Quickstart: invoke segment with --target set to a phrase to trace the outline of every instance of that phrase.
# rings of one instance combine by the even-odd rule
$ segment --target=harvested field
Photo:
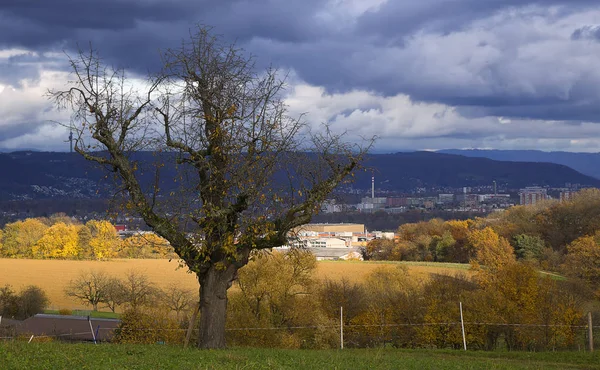
[[[30,285],[38,285],[50,296],[50,309],[71,308],[86,309],[80,303],[64,295],[64,287],[82,272],[93,270],[100,270],[111,276],[122,278],[126,276],[129,271],[133,270],[146,274],[152,282],[163,289],[173,282],[178,282],[182,288],[197,290],[197,282],[194,275],[187,273],[185,268],[178,268],[177,260],[141,259],[119,259],[108,261],[39,260],[15,259],[0,259],[0,287],[8,284],[17,289]],[[360,281],[376,268],[382,266],[388,266],[405,265],[416,278],[425,279],[432,273],[451,274],[458,272],[468,273],[468,265],[435,263],[338,261],[318,261],[317,277],[321,279],[328,279],[337,280],[345,278],[351,281]]]
[[[28,285],[36,285],[45,290],[49,297],[51,309],[70,308],[86,308],[77,301],[65,296],[64,289],[72,279],[76,278],[80,273],[92,270],[103,271],[110,276],[121,278],[125,277],[129,271],[134,270],[147,275],[149,279],[161,288],[168,286],[170,282],[178,281],[183,288],[197,290],[197,283],[194,275],[186,273],[187,269],[178,268],[178,262],[174,260],[144,259],[120,259],[108,261],[45,260],[9,259],[0,259],[0,287],[9,284],[16,290]]]
[[[322,279],[340,280],[345,278],[351,281],[361,281],[370,273],[374,270],[382,266],[393,268],[395,266],[406,266],[410,274],[416,278],[424,280],[428,278],[432,273],[439,274],[453,275],[457,273],[469,273],[469,264],[442,263],[422,262],[400,262],[370,261],[366,262],[362,261],[319,261],[317,272],[317,276]]]

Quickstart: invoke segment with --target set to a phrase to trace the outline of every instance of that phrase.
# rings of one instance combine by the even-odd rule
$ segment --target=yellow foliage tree
[[[3,241],[2,256],[7,257],[23,257],[27,258],[32,256],[32,248],[44,234],[48,226],[38,219],[30,218],[25,220],[7,224],[4,230]]]
[[[90,231],[92,237],[89,241],[89,246],[92,253],[92,258],[99,259],[105,259],[115,257],[120,247],[121,241],[114,226],[110,222],[102,220],[101,221],[91,220],[86,223],[86,226]]]
[[[422,306],[414,304],[418,299],[421,283],[410,276],[405,266],[381,266],[370,273],[365,282],[365,287],[368,294],[368,303],[366,309],[351,321],[352,326],[347,329],[349,337],[353,338],[356,343],[362,346],[374,346],[386,343],[401,346],[410,346],[415,337],[413,327],[400,327],[396,325],[421,319],[418,312]]]
[[[593,236],[586,236],[578,238],[568,245],[567,250],[567,254],[563,268],[565,273],[583,280],[590,284],[594,289],[598,289],[598,294],[600,294],[599,284],[600,282],[600,231]]]
[[[239,292],[232,296],[228,324],[233,328],[261,327],[265,328],[276,327],[283,329],[274,332],[263,330],[252,331],[236,330],[231,337],[238,345],[262,345],[292,348],[304,347],[315,348],[325,348],[338,345],[335,330],[331,330],[332,323],[319,308],[319,300],[312,297],[315,286],[313,275],[316,268],[316,260],[313,254],[307,251],[293,249],[286,253],[258,253],[247,266],[239,270]],[[316,328],[309,330],[298,330],[294,328],[300,326]]]
[[[122,243],[118,255],[119,257],[130,258],[162,258],[174,256],[174,252],[168,241],[161,237],[153,233],[145,233],[143,234],[137,234],[127,238]]]
[[[81,226],[73,225],[67,225],[61,222],[58,222],[46,230],[44,234],[32,248],[32,253],[35,258],[78,258],[81,251],[78,241],[78,231]]]
[[[489,226],[481,230],[474,230],[470,233],[468,238],[469,242],[475,251],[475,259],[471,261],[473,266],[477,269],[482,265],[486,267],[489,272],[493,273],[501,269],[502,267],[515,261],[514,251],[512,247],[506,239],[501,237]]]

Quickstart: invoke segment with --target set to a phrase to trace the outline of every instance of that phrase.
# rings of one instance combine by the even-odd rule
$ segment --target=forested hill
[[[480,150],[472,149],[466,150],[452,149],[438,151],[438,153],[454,154],[472,157],[479,157],[502,161],[533,162],[545,162],[565,165],[574,169],[586,175],[600,179],[600,153],[583,153],[563,152],[559,151],[553,152],[547,152],[536,150]]]
[[[368,170],[357,173],[354,188],[369,189],[371,184],[371,169],[375,176],[378,189],[385,189],[399,191],[407,191],[416,187],[455,187],[489,185],[494,181],[501,185],[514,189],[533,185],[561,187],[568,182],[600,187],[600,180],[582,174],[566,166],[548,163],[532,163],[501,161],[430,152],[413,152],[409,153],[379,154],[369,155],[365,163]],[[0,200],[59,198],[99,198],[112,193],[111,186],[113,182],[104,179],[105,172],[98,166],[86,161],[79,154],[47,152],[15,152],[0,154]],[[142,163],[141,168],[150,168],[144,174],[144,181],[149,183],[154,180],[154,173],[148,164],[161,159],[148,152],[136,153],[136,158]],[[174,170],[167,167],[162,170],[164,175],[170,176]]]
[[[480,158],[432,152],[409,152],[403,153],[372,155],[368,158],[366,165],[374,169],[377,187],[396,189],[411,189],[419,186],[426,187],[454,187],[491,185],[493,181],[510,189],[515,189],[536,185],[540,186],[563,187],[567,182],[598,187],[600,183],[598,179],[584,175],[564,165],[549,163],[499,161],[484,158]],[[359,176],[357,187],[367,187],[358,185],[370,182],[370,173]]]

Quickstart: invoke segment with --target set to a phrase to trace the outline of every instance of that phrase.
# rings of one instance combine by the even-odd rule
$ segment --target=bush
[[[116,332],[112,342],[119,343],[154,344],[161,342],[167,344],[183,344],[185,336],[185,331],[180,325],[178,321],[170,316],[167,310],[163,309],[147,309],[143,310],[139,309],[130,309],[125,311],[121,318],[121,322]]]
[[[32,316],[38,313],[42,313],[47,306],[48,302],[47,296],[43,290],[36,286],[29,286],[23,290],[17,295],[8,284],[7,286],[0,288],[0,315],[22,320]]]
[[[73,314],[73,311],[71,309],[63,308],[58,310],[59,315],[69,316]]]
[[[42,313],[47,306],[48,302],[48,298],[44,291],[40,288],[32,285],[26,288],[20,293],[19,298],[19,308],[17,317],[23,319],[36,315],[34,314]]]

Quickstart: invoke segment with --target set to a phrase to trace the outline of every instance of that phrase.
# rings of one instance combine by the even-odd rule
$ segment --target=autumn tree
[[[5,257],[32,257],[32,251],[33,247],[42,237],[48,227],[44,223],[37,219],[29,218],[25,220],[7,224],[4,229],[2,255]]]
[[[377,260],[400,260],[401,256],[399,252],[397,244],[394,240],[384,239],[374,239],[369,241],[366,246],[362,250],[363,258],[366,260],[372,259]]]
[[[597,291],[597,295],[600,295],[600,231],[593,236],[586,236],[578,238],[568,245],[567,249],[567,253],[563,267],[564,272],[568,275],[581,279],[588,283]]]
[[[504,266],[515,261],[514,250],[506,239],[501,237],[489,227],[487,227],[481,230],[475,230],[470,233],[469,237],[469,241],[475,250],[476,256],[472,262],[477,267],[484,265],[489,273],[494,273]]]
[[[117,254],[121,241],[114,226],[110,222],[103,220],[98,221],[96,220],[89,220],[85,226],[90,230],[91,238],[88,242],[92,254],[92,258],[99,259],[105,259],[113,257]]]
[[[449,220],[444,223],[444,228],[451,234],[454,244],[445,251],[447,261],[466,263],[474,257],[472,249],[468,241],[472,220]]]
[[[240,268],[247,264],[251,250],[278,247],[287,243],[289,231],[308,222],[331,191],[349,176],[359,163],[364,153],[363,148],[347,144],[326,128],[322,131],[311,130],[302,119],[287,115],[282,93],[285,83],[275,70],[256,71],[254,60],[234,45],[228,45],[204,27],[199,27],[180,48],[168,50],[163,54],[164,68],[158,75],[151,77],[143,90],[135,90],[125,71],[112,69],[104,65],[94,52],[80,54],[70,62],[75,77],[67,90],[49,92],[57,105],[74,110],[75,150],[87,159],[103,165],[114,174],[129,200],[126,207],[139,214],[154,232],[168,241],[182,261],[199,278],[201,311],[199,346],[203,348],[221,348],[225,346],[225,323],[228,291]],[[141,150],[156,152],[156,165],[144,167],[134,156]],[[151,184],[140,180],[149,170],[153,173]],[[163,175],[170,176],[169,181],[160,182]],[[163,184],[172,184],[170,190]]]
[[[410,323],[420,319],[421,304],[418,300],[421,281],[410,276],[406,266],[396,265],[398,266],[380,266],[372,271],[365,280],[364,286],[367,292],[367,304],[365,309],[354,317],[350,324],[358,327],[348,329],[348,337],[353,337],[357,344],[364,346],[380,345],[387,342],[396,345],[409,342],[415,337],[414,328],[408,327],[399,328],[398,324]]]
[[[337,342],[335,332],[330,327],[336,321],[330,319],[319,307],[314,276],[316,265],[316,258],[310,251],[293,249],[288,252],[258,253],[252,257],[252,261],[239,271],[239,291],[233,294],[231,307],[229,311],[230,327],[239,329],[232,333],[232,339],[239,345],[260,345],[296,348],[300,347],[317,348],[330,347],[333,341]],[[265,328],[276,327],[289,330],[281,330],[276,332],[264,331],[247,331],[242,328],[259,327]],[[296,330],[297,327],[315,327],[314,330]]]
[[[121,257],[130,258],[164,258],[170,255],[172,255],[173,251],[167,240],[153,233],[140,233],[127,238],[121,243],[118,255]]]
[[[73,225],[67,225],[61,222],[58,222],[46,230],[43,235],[35,244],[32,248],[32,256],[39,258],[77,258],[79,255],[81,250],[78,241],[78,236],[79,226]]]

